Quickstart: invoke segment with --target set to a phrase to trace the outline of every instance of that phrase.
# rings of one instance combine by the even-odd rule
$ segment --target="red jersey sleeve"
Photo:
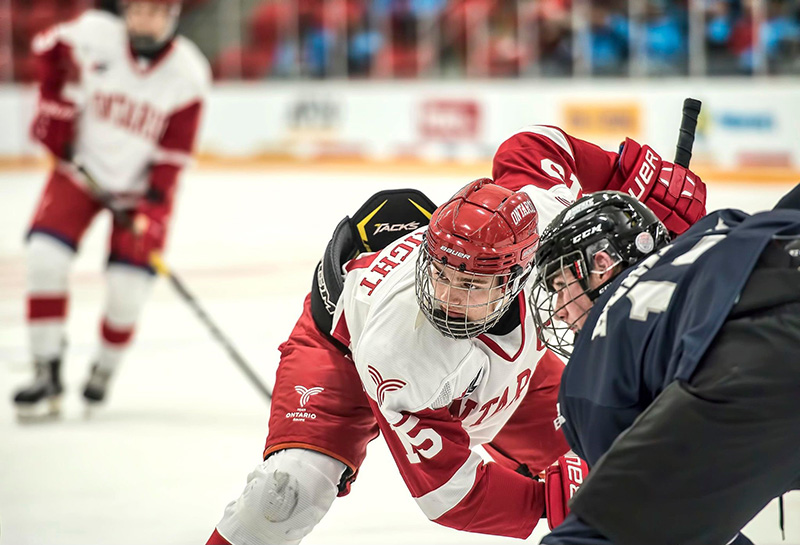
[[[32,41],[31,48],[35,61],[41,98],[49,100],[63,100],[62,95],[64,87],[67,82],[79,83],[81,76],[80,68],[74,58],[72,46],[61,38],[56,26],[37,35]]]
[[[190,162],[199,130],[203,101],[196,100],[172,113],[167,119],[151,169],[150,176],[150,190],[155,193],[169,211],[172,207],[178,178],[181,170]]]
[[[480,455],[470,449],[468,435],[458,420],[452,416],[447,408],[429,409],[412,414],[405,413],[395,425],[388,424],[374,401],[369,400],[388,446],[405,482],[419,506],[429,519],[448,527],[465,531],[521,538],[528,537],[544,512],[544,488],[542,483],[495,463],[483,461]]]
[[[573,137],[556,127],[540,125],[527,127],[509,138],[500,145],[493,159],[492,176],[496,183],[514,191],[530,185],[546,190],[564,183],[571,191],[574,198],[579,198],[583,194],[605,189],[617,168],[618,153],[606,151],[592,143]]]
[[[74,57],[73,47],[63,39],[60,33],[62,26],[58,25],[36,36],[32,43],[32,51],[36,64],[39,83],[39,98],[34,119],[31,125],[31,137],[41,142],[59,159],[70,160],[72,156],[76,129],[76,119],[79,113],[76,104],[65,97],[64,89],[68,82],[78,83],[81,77],[80,68]]]

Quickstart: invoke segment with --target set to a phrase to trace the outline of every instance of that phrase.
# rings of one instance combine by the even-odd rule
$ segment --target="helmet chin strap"
[[[601,296],[616,277],[615,275],[608,280],[595,288],[591,289],[586,289],[585,292],[591,301],[594,302]]]

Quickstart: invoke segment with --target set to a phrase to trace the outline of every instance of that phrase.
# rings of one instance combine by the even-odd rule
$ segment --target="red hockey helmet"
[[[523,192],[513,192],[494,183],[491,179],[483,178],[470,183],[434,212],[425,236],[425,242],[417,263],[416,282],[417,299],[422,311],[433,325],[447,336],[454,338],[471,338],[487,330],[499,320],[522,288],[531,271],[533,258],[538,244],[538,213],[529,195]]]

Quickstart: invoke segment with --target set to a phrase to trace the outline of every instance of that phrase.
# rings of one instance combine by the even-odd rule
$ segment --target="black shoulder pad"
[[[337,225],[323,255],[315,270],[312,282],[311,299],[312,316],[319,329],[327,335],[331,331],[333,314],[343,288],[344,281],[342,268],[345,263],[363,252],[373,252],[381,250],[402,236],[423,226],[428,224],[436,205],[421,192],[415,189],[382,190],[368,199],[351,218],[347,216]]]
[[[355,231],[354,235],[364,251],[371,252],[380,251],[403,235],[429,223],[430,218],[437,206],[420,191],[414,189],[383,190],[370,197],[352,217],[351,222]]]
[[[320,330],[326,334],[330,333],[332,326],[332,319],[335,308],[343,288],[343,279],[342,266],[359,253],[359,249],[354,240],[350,217],[345,217],[336,227],[322,258],[316,267],[312,282],[311,297],[311,310],[313,319]]]

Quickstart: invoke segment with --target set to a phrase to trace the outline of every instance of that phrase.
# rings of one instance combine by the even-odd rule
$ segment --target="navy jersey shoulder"
[[[800,233],[800,211],[791,210],[773,211],[751,216],[736,210],[721,210],[705,217],[674,242],[623,273],[595,304],[584,325],[562,379],[558,406],[564,419],[564,432],[573,449],[592,466],[619,434],[630,426],[635,419],[669,383],[675,380],[688,380],[724,322],[767,244],[775,235]]]

